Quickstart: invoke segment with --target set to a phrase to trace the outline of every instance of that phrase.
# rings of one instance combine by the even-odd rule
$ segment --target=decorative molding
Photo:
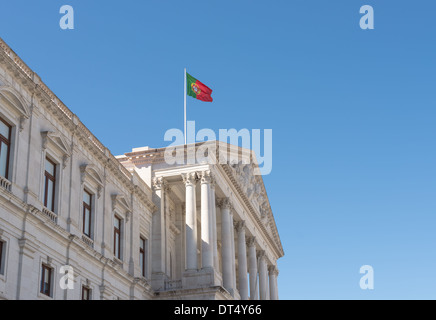
[[[69,162],[70,156],[66,154],[65,153],[62,159],[62,165],[63,169],[65,169]]]
[[[82,186],[85,182],[85,181],[89,180],[89,183],[95,186],[97,190],[97,195],[99,199],[101,195],[101,189],[103,188],[104,184],[104,179],[100,173],[99,172],[96,166],[92,164],[85,164],[80,166],[81,176],[81,182]]]
[[[266,259],[266,255],[265,250],[258,250],[257,252],[257,256],[259,260]]]
[[[260,212],[254,208],[253,202],[248,199],[238,182],[236,181],[235,176],[232,170],[233,170],[229,164],[222,164],[220,167],[222,168],[227,176],[235,187],[238,192],[238,194],[242,199],[244,204],[249,208],[248,212],[251,217],[256,221],[260,231],[262,231],[265,238],[271,245],[271,246],[275,251],[278,257],[280,257],[284,255],[283,249],[278,232],[277,228],[273,219],[275,218],[271,217],[272,221],[272,227],[270,228],[271,232],[266,228],[259,216]],[[261,176],[257,176],[258,179],[261,179]],[[270,210],[270,215],[272,216],[272,212]],[[262,190],[264,188],[262,182]]]
[[[218,206],[222,209],[227,209],[231,210],[233,207],[232,202],[231,204],[230,198],[226,197],[227,198],[223,198],[218,201]]]
[[[19,132],[22,132],[24,128],[25,124],[25,123],[28,118],[26,118],[26,117],[22,115],[21,117],[20,115],[19,122]]]
[[[130,212],[131,214],[131,209],[129,204],[125,197],[122,195],[117,194],[113,194],[111,195],[112,203],[112,211],[115,212],[118,206],[123,210],[120,212],[126,214],[126,221],[128,221],[128,216]]]
[[[248,237],[246,242],[248,247],[255,246],[256,238],[255,236],[250,236],[252,237]]]
[[[214,190],[217,183],[217,181],[215,176],[214,173],[211,177],[211,180],[210,185],[212,190]]]
[[[166,183],[163,177],[153,177],[152,181],[152,185],[154,190],[160,190],[164,187]]]
[[[212,182],[213,176],[213,175],[210,170],[204,170],[206,171],[201,171],[200,174],[201,184],[210,184]]]
[[[279,273],[279,272],[276,266],[275,265],[271,265],[268,267],[269,275],[273,275],[277,277]]]
[[[0,88],[0,101],[4,101],[5,104],[12,107],[14,111],[20,115],[20,117],[24,117],[27,120],[30,116],[30,111],[28,105],[25,100],[19,92],[11,86],[6,85],[2,85]],[[20,122],[22,121],[20,118]]]
[[[46,150],[49,143],[55,150],[52,151],[58,151],[59,154],[63,157],[68,157],[70,156],[72,152],[70,147],[66,141],[62,136],[62,135],[56,132],[50,131],[43,131],[42,133],[41,131],[42,141],[42,150]]]
[[[236,222],[236,226],[235,228],[238,233],[244,230],[245,230],[246,224],[247,223],[243,220],[241,221]]]
[[[169,184],[167,183],[165,183],[163,189],[166,194],[169,194],[172,190]]]
[[[198,180],[198,177],[197,172],[192,172],[188,173],[183,173],[181,174],[183,181],[185,184],[187,186],[192,185],[190,186],[195,186]]]
[[[51,114],[59,123],[63,124],[71,136],[76,136],[76,143],[78,142],[103,165],[107,165],[108,170],[117,178],[119,179],[120,183],[128,188],[133,185],[132,178],[132,173],[128,171],[90,131],[70,109],[52,92],[36,73],[34,73],[6,43],[0,37],[0,61],[6,68],[12,72],[15,78],[14,83],[21,83],[35,99],[33,103],[35,111]],[[27,119],[31,116],[32,104],[26,102],[22,95],[10,85],[0,82],[0,100],[8,101],[18,113]],[[152,212],[156,208],[147,195],[142,189],[150,189],[142,179],[139,183],[142,188],[136,194],[139,198]]]

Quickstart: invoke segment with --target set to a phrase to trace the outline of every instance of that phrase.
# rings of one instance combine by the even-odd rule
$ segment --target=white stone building
[[[277,260],[284,254],[261,175],[254,175],[258,167],[251,152],[222,143],[198,144],[187,148],[187,164],[168,165],[164,158],[165,149],[138,148],[116,159],[22,60],[0,38],[0,299],[254,299],[278,299],[277,280]],[[233,156],[242,152],[249,155],[250,164],[231,161],[218,161],[226,153]],[[208,145],[208,159],[190,161],[189,148],[197,151]]]

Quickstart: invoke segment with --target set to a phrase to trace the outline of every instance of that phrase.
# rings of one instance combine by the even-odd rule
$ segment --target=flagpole
[[[187,143],[187,100],[187,82],[186,71],[186,67],[184,70],[184,132],[185,146]]]

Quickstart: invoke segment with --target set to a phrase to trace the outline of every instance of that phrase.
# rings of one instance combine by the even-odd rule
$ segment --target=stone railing
[[[93,144],[95,146],[102,152],[105,153],[105,148],[103,144],[97,139],[83,123],[79,121],[78,126],[79,131],[80,131],[86,135],[87,137]]]
[[[87,245],[92,248],[93,248],[94,241],[92,239],[85,235],[82,235],[82,241]]]
[[[11,182],[7,179],[1,176],[0,177],[0,187],[4,188],[5,189],[10,192],[11,190]]]
[[[42,209],[42,213],[48,217],[52,222],[57,223],[57,214],[51,211],[44,207]]]
[[[165,281],[165,290],[172,290],[181,289],[182,287],[182,280],[167,280],[169,281]]]

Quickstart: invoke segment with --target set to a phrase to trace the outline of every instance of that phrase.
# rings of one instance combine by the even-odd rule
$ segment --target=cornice
[[[280,238],[278,236],[278,232],[275,232],[277,240],[275,242],[270,235],[266,229],[259,216],[256,212],[251,203],[245,194],[242,190],[239,184],[236,180],[231,170],[230,165],[226,164],[219,164],[218,167],[222,168],[226,175],[238,192],[238,194],[241,198],[249,210],[248,211],[253,220],[257,222],[258,229],[262,231],[264,237],[270,244],[273,249],[274,247],[279,258],[284,255],[283,248],[281,244]]]
[[[24,85],[29,92],[62,124],[69,130],[71,135],[76,137],[76,142],[81,142],[84,147],[104,165],[106,165],[113,175],[119,179],[130,191],[135,193],[144,203],[150,210],[154,210],[154,205],[144,192],[139,188],[135,188],[135,184],[132,181],[132,175],[110,152],[91,132],[67,106],[52,92],[36,73],[32,71],[6,43],[0,37],[0,64],[6,65],[6,69],[10,71],[14,77],[20,80],[19,82]]]

